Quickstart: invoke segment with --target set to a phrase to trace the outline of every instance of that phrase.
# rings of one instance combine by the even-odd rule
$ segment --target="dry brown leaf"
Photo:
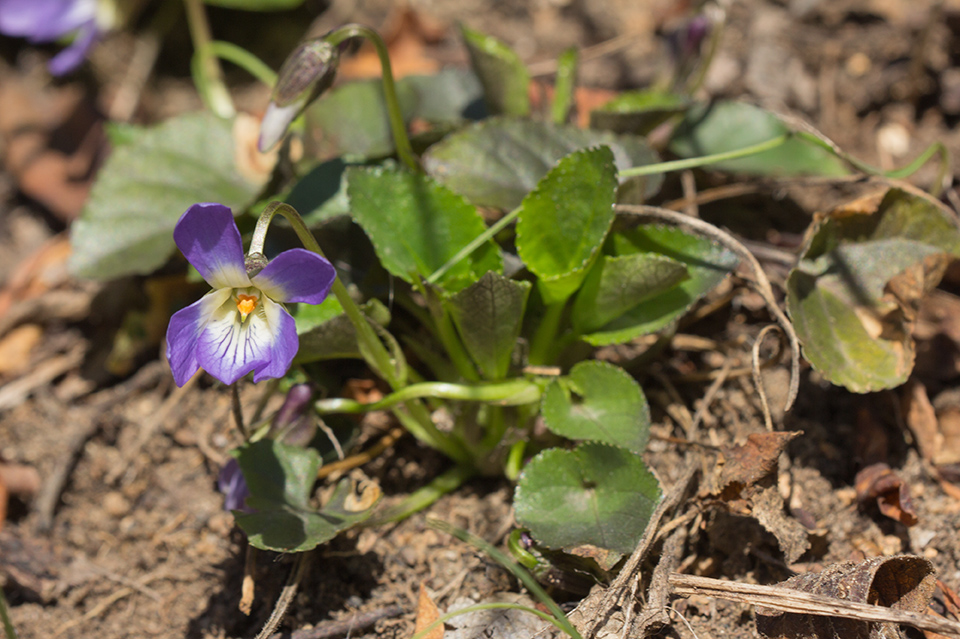
[[[876,504],[882,514],[907,526],[914,526],[918,521],[917,514],[912,502],[908,485],[885,463],[877,463],[862,469],[855,478],[855,485],[858,500],[861,506],[865,507],[872,504]]]
[[[793,563],[811,546],[806,529],[796,520],[785,514],[783,498],[778,489],[777,461],[787,444],[803,432],[796,431],[751,434],[744,445],[724,448],[714,477],[706,478],[701,496],[735,514],[754,517],[763,527],[774,535],[788,563]]]
[[[787,580],[780,585],[795,590],[855,602],[883,606],[905,611],[922,612],[931,600],[937,583],[931,563],[916,556],[876,557],[861,563],[848,562],[829,566],[819,573],[806,573]],[[769,608],[757,607],[757,630],[762,636],[774,639],[881,639],[900,636],[897,626],[855,619],[780,612]]]
[[[428,626],[437,621],[440,617],[439,610],[428,594],[422,582],[420,586],[418,600],[414,634],[421,632]],[[422,637],[422,639],[443,639],[444,633],[443,624],[439,624]]]
[[[927,608],[926,613],[932,616],[937,616],[956,621],[960,621],[960,596],[940,580],[936,580],[936,588],[932,600]],[[927,630],[923,630],[926,639],[951,639],[946,636],[937,632]]]
[[[11,330],[0,339],[0,377],[7,376],[15,376],[26,371],[30,363],[30,355],[33,349],[39,342],[43,335],[43,330],[38,324],[24,324]]]
[[[915,437],[920,454],[926,460],[933,461],[942,445],[943,437],[939,430],[938,422],[935,410],[929,399],[925,386],[916,380],[910,380],[904,387],[901,403],[904,416],[908,427]]]

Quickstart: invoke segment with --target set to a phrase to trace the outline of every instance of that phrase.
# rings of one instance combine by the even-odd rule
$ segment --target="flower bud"
[[[268,259],[261,253],[253,253],[246,256],[244,262],[245,270],[248,276],[252,278],[264,269],[268,263]]]
[[[261,123],[261,130],[258,147],[261,152],[267,151],[282,139],[293,120],[300,115],[307,105],[322,94],[332,83],[336,75],[339,59],[339,49],[322,38],[307,41],[299,45],[287,59],[282,66],[268,107]]]
[[[269,436],[295,446],[305,446],[310,442],[317,430],[317,418],[310,409],[313,395],[313,388],[308,384],[297,384],[291,387],[283,404],[275,416],[271,425]]]

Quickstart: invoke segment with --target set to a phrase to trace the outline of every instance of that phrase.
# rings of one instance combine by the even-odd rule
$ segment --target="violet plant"
[[[676,77],[619,97],[592,113],[590,129],[570,125],[577,64],[574,51],[558,59],[557,96],[538,114],[530,100],[530,73],[506,44],[464,28],[473,71],[394,81],[385,44],[373,30],[350,24],[297,46],[280,72],[260,128],[260,150],[277,147],[283,159],[272,175],[252,178],[238,170],[233,116],[187,115],[150,129],[115,131],[116,147],[73,234],[75,270],[101,278],[151,272],[168,260],[174,244],[214,290],[172,316],[167,335],[167,354],[178,385],[202,368],[233,389],[250,372],[268,396],[289,389],[288,403],[312,407],[303,428],[282,426],[257,414],[247,426],[237,410],[244,442],[234,453],[248,495],[234,514],[254,548],[286,552],[307,552],[348,527],[402,519],[479,474],[516,480],[515,510],[524,532],[524,560],[589,543],[621,556],[635,547],[660,496],[659,484],[643,463],[650,421],[648,403],[636,378],[646,359],[615,365],[592,360],[593,349],[655,335],[665,345],[682,317],[742,260],[752,267],[758,289],[792,345],[790,402],[796,393],[797,337],[752,256],[730,235],[704,222],[645,204],[657,195],[666,173],[696,167],[768,175],[876,173],[813,133],[794,130],[772,113],[738,103],[701,104],[692,97],[722,26],[697,19],[678,37]],[[415,438],[449,458],[452,466],[422,489],[388,509],[376,511],[377,487],[343,479],[320,509],[312,497],[323,464],[341,456],[356,424],[345,416],[387,410]],[[345,46],[356,37],[373,41],[383,67],[382,81],[332,87]],[[359,359],[384,387],[384,398],[369,404],[339,396],[341,363]],[[938,214],[903,196],[930,231],[923,240],[942,251],[957,252],[960,236],[940,225]],[[196,62],[225,56],[261,77],[270,76],[244,51],[200,38]],[[797,301],[790,312],[830,336],[829,325]],[[223,489],[240,505],[241,479],[230,466]],[[407,125],[414,119],[433,125],[411,140]],[[208,85],[208,105],[216,114],[232,114],[232,104],[219,108]],[[266,238],[276,215],[285,219],[286,232]],[[242,229],[253,229],[246,258],[234,211]],[[323,398],[313,400],[303,385],[324,389]],[[915,169],[939,149],[933,148],[904,171]],[[318,130],[335,150],[317,148]],[[149,226],[130,212],[151,211]],[[813,263],[795,277],[816,277]]]

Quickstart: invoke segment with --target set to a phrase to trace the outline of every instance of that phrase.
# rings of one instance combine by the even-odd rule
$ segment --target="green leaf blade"
[[[538,278],[538,286],[547,304],[567,299],[582,283],[587,270],[596,258],[615,216],[614,207],[617,185],[616,169],[612,151],[606,146],[574,152],[560,161],[523,201],[517,225],[517,250],[524,263]]]
[[[670,150],[681,157],[688,158],[737,150],[775,138],[788,132],[788,128],[774,113],[746,103],[722,101],[710,104],[701,104],[691,108],[671,139]],[[785,176],[804,175],[843,176],[850,172],[841,160],[825,149],[799,138],[792,138],[776,148],[749,157],[712,164],[711,168],[748,174]]]
[[[869,392],[895,387],[906,381],[913,367],[915,352],[910,331],[920,298],[938,282],[948,259],[960,256],[960,233],[946,213],[926,199],[892,188],[873,212],[845,211],[821,221],[812,234],[796,267],[787,278],[787,309],[803,347],[804,355],[825,378],[854,392]]]
[[[71,269],[80,276],[101,279],[149,273],[163,264],[175,250],[172,232],[176,223],[187,208],[198,202],[220,202],[237,212],[251,202],[262,183],[242,176],[236,166],[232,123],[207,113],[181,115],[149,129],[125,125],[115,138],[122,143],[115,148],[100,172],[81,217],[73,225],[71,239],[73,250],[70,263]]]
[[[487,379],[503,379],[507,374],[515,345],[520,332],[527,300],[531,286],[529,282],[515,282],[495,272],[487,272],[475,283],[444,300],[445,304],[469,354]]]
[[[687,233],[678,228],[650,224],[612,235],[613,252],[618,256],[642,253],[662,256],[686,265],[688,277],[672,287],[643,301],[599,329],[581,336],[584,341],[595,346],[626,342],[637,337],[659,331],[683,315],[695,303],[720,282],[739,262],[739,258],[732,252],[704,238]]]
[[[489,112],[494,115],[505,114],[523,117],[529,115],[530,111],[529,89],[530,81],[529,73],[517,54],[504,43],[493,37],[461,25],[461,31],[471,60],[471,64],[483,87],[485,103]]]
[[[383,265],[390,273],[408,282],[415,282],[418,277],[428,277],[487,228],[476,209],[459,196],[427,176],[384,167],[364,168],[354,167],[347,170],[348,192],[353,217],[370,238]],[[490,240],[468,257],[447,271],[438,283],[450,292],[460,290],[488,271],[501,272],[502,260],[498,246]]]
[[[499,117],[488,119],[466,127],[431,147],[423,158],[424,168],[436,179],[462,195],[475,205],[509,210],[519,205],[523,199],[562,158],[577,150],[602,145],[611,147],[618,170],[655,163],[660,160],[643,138],[630,135],[617,136],[608,132],[586,130],[571,126],[557,126],[542,122]],[[644,196],[649,197],[658,191],[663,179],[662,173],[645,177],[638,186]]]
[[[591,360],[578,363],[571,370],[568,378],[556,380],[549,385],[542,398],[541,410],[546,426],[553,432],[569,439],[597,441],[615,445],[639,454],[645,450],[649,435],[650,421],[649,407],[639,384],[621,368],[600,361]]]
[[[655,477],[647,470],[640,457],[623,449],[599,443],[584,443],[573,450],[549,449],[536,456],[522,472],[515,494],[515,507],[518,521],[529,529],[538,542],[552,548],[566,548],[588,544],[626,554],[632,552],[641,538],[651,515],[661,496],[659,485]]]

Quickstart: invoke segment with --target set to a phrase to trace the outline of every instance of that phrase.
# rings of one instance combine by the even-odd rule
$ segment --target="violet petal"
[[[282,302],[301,302],[313,304],[320,304],[327,296],[336,276],[336,271],[328,260],[310,251],[300,248],[295,248],[281,253],[269,263],[263,270],[252,278],[253,284],[274,300]]]
[[[166,355],[176,384],[181,387],[196,373],[200,366],[197,356],[197,348],[199,339],[214,310],[230,298],[230,289],[222,289],[209,293],[193,304],[179,311],[172,316],[168,326]]]
[[[91,21],[80,30],[72,43],[52,58],[48,64],[48,69],[52,75],[57,76],[63,75],[72,71],[81,65],[90,49],[96,41],[99,34],[95,24]]]
[[[244,256],[240,234],[229,208],[217,203],[200,203],[191,206],[181,217],[174,228],[174,237],[176,244],[186,258],[213,288],[243,288],[251,285],[244,266]]]

